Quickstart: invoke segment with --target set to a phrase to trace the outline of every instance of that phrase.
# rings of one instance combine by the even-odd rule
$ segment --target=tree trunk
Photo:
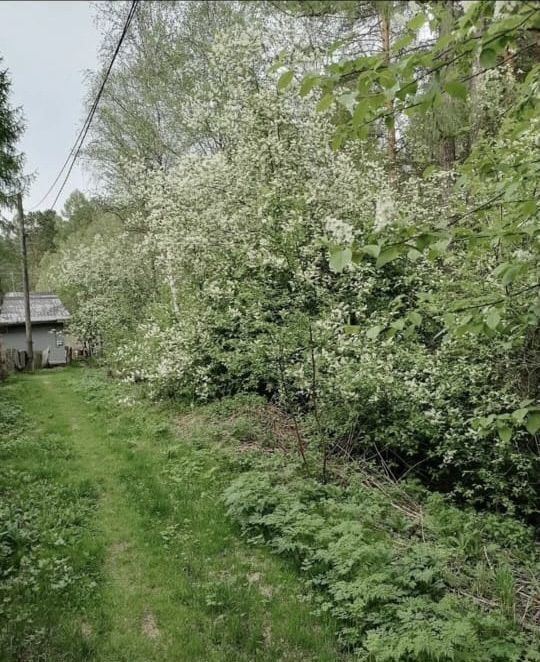
[[[389,2],[381,6],[380,15],[381,27],[382,47],[385,61],[388,65],[390,63],[391,47],[391,3]],[[391,169],[394,170],[397,158],[397,144],[395,122],[391,121],[387,126],[387,148],[388,156],[390,161]],[[388,100],[386,104],[389,117],[394,121],[394,105],[392,100]]]
[[[443,121],[443,130],[439,147],[440,155],[440,164],[444,170],[451,170],[456,160],[456,138]],[[443,0],[443,7],[444,13],[440,27],[440,36],[444,36],[451,32],[455,15],[454,0]],[[448,69],[444,69],[444,76],[448,78]],[[450,99],[448,103],[452,103]]]

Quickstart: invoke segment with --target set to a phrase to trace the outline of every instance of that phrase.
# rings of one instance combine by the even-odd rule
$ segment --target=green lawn
[[[211,660],[343,660],[334,636],[334,624],[317,614],[293,568],[265,551],[247,545],[226,517],[221,495],[235,471],[227,456],[206,441],[204,426],[178,425],[171,413],[135,398],[133,390],[104,380],[99,371],[77,368],[13,377],[0,390],[0,660],[105,660],[113,662]]]

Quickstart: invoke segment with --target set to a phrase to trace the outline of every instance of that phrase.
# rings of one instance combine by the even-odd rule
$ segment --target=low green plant
[[[7,383],[0,394],[0,654],[1,660],[39,659],[33,655],[39,650],[48,659],[56,659],[60,651],[74,659],[81,659],[89,653],[88,644],[81,635],[71,636],[72,623],[66,616],[66,605],[79,614],[97,592],[100,579],[101,552],[99,544],[88,532],[96,509],[98,494],[95,484],[87,480],[72,480],[64,476],[66,464],[73,460],[73,454],[59,434],[37,434],[29,427],[27,417]]]
[[[382,491],[353,478],[347,485],[324,484],[304,474],[304,468],[285,457],[273,457],[258,460],[225,490],[225,499],[229,515],[240,524],[245,535],[254,542],[262,542],[276,553],[292,558],[318,596],[320,610],[331,613],[340,623],[340,638],[345,645],[352,647],[360,660],[392,660],[401,662],[538,660],[538,631],[532,633],[519,628],[516,579],[524,573],[533,578],[540,568],[531,533],[527,528],[492,515],[480,515],[450,507],[439,495],[432,495],[420,507],[400,488],[386,483]]]

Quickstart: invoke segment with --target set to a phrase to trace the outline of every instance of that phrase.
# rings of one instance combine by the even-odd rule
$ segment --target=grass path
[[[220,495],[232,471],[220,453],[214,453],[200,429],[177,428],[170,417],[148,404],[129,400],[129,392],[100,378],[92,371],[67,369],[14,378],[3,388],[8,396],[18,402],[30,420],[26,436],[6,460],[15,473],[4,474],[4,483],[18,471],[35,481],[62,484],[74,494],[95,493],[95,506],[65,550],[43,542],[41,555],[66,557],[73,574],[66,588],[56,591],[39,590],[34,596],[19,596],[21,610],[34,600],[34,634],[28,621],[5,637],[1,659],[134,661],[342,660],[332,633],[332,624],[315,615],[294,570],[263,551],[249,548],[226,518]]]

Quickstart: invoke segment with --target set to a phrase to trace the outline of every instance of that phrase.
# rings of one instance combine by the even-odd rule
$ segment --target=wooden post
[[[17,206],[19,221],[21,248],[22,265],[23,287],[25,314],[25,325],[26,333],[27,355],[28,360],[27,367],[32,371],[34,366],[32,331],[31,321],[30,300],[27,253],[26,237],[22,199],[22,193],[17,193]]]

